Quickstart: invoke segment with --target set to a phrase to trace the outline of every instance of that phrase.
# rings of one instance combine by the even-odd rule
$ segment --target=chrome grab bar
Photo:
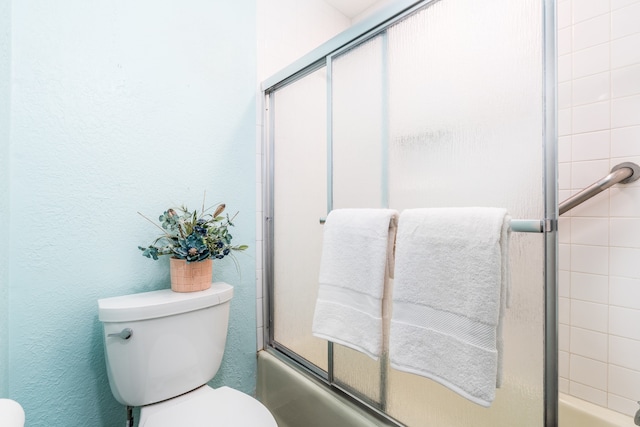
[[[634,163],[628,162],[624,162],[613,167],[607,176],[592,184],[588,187],[559,204],[559,214],[561,215],[566,212],[605,190],[618,183],[626,184],[640,179],[640,166]]]

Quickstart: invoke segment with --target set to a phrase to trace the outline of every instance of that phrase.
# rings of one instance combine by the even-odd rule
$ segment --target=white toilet
[[[25,419],[25,413],[21,405],[15,401],[10,399],[4,398],[0,398],[0,426],[5,427],[24,427]]]
[[[233,296],[233,288],[225,283],[214,283],[209,290],[179,294],[168,289],[98,300],[99,318],[103,324],[105,352],[108,376],[113,395],[121,404],[129,406],[141,406],[139,427],[215,426],[220,427],[278,427],[273,416],[260,402],[242,392],[226,387],[214,389],[205,384],[218,372],[226,342],[230,301]]]

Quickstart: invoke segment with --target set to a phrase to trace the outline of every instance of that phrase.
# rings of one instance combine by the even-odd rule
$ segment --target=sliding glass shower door
[[[327,135],[326,68],[322,67],[278,91],[277,97],[272,97],[271,110],[279,112],[273,118],[271,130],[274,143],[272,150],[275,166],[273,170],[273,182],[278,184],[273,193],[273,247],[269,249],[273,255],[272,268],[273,282],[281,285],[273,287],[271,301],[277,313],[273,317],[272,332],[274,340],[288,347],[291,352],[326,371],[328,363],[326,342],[313,337],[310,330],[316,296],[322,238],[322,230],[318,220],[318,213],[325,214],[327,206],[327,151],[326,147]]]
[[[319,221],[330,209],[388,207],[401,211],[408,208],[481,206],[506,208],[514,219],[545,219],[545,114],[543,46],[543,6],[541,0],[443,0],[430,3],[328,55],[317,68],[268,91],[271,121],[273,254],[272,299],[272,346],[293,356],[334,386],[349,393],[394,420],[409,426],[544,426],[545,290],[545,237],[543,233],[512,233],[510,254],[511,276],[510,305],[504,323],[504,380],[490,409],[473,404],[435,381],[391,369],[385,356],[377,362],[355,351],[311,337],[311,323],[315,301],[322,232]]]

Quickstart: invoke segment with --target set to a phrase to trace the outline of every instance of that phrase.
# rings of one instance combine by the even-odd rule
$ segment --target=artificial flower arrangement
[[[225,204],[221,203],[216,206],[213,214],[208,213],[213,207],[204,210],[204,203],[201,212],[191,211],[185,207],[167,209],[159,218],[160,225],[156,224],[148,218],[140,213],[147,220],[162,230],[163,234],[147,247],[137,247],[142,251],[142,255],[155,260],[162,255],[169,255],[173,258],[185,260],[189,263],[199,262],[211,259],[221,259],[232,254],[232,251],[243,251],[249,247],[245,245],[232,245],[232,236],[229,232],[229,227],[234,226],[233,221],[238,213],[231,216],[222,214],[225,209]]]

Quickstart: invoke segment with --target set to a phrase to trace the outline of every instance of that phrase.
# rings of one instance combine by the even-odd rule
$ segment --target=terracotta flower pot
[[[192,262],[188,263],[182,259],[170,258],[171,289],[176,292],[192,292],[205,290],[211,288],[212,276],[212,259],[208,259],[200,262]]]

